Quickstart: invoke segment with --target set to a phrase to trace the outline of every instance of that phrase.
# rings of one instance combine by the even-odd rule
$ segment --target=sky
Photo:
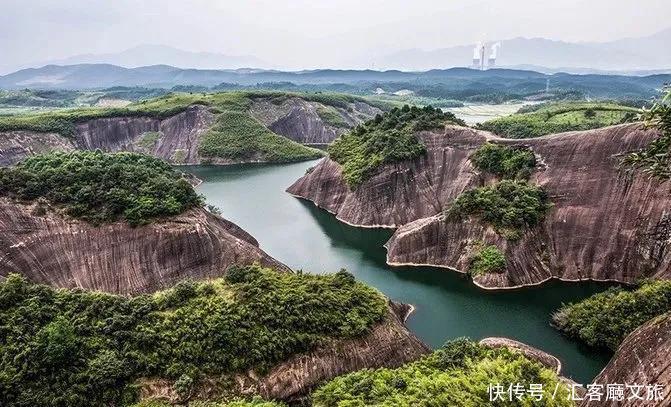
[[[252,55],[266,62],[269,67],[292,69],[327,67],[340,68],[369,67],[376,56],[411,48],[434,49],[474,43],[484,39],[504,39],[518,37],[538,37],[575,42],[602,42],[628,37],[644,36],[670,27],[671,0],[412,0],[342,0],[338,1],[302,0],[176,0],[0,0],[0,70],[38,64],[79,54],[116,52],[143,44],[161,44],[191,51],[206,51],[234,55]]]

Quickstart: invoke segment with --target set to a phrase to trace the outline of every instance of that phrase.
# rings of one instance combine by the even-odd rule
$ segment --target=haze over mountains
[[[671,53],[667,52],[671,40],[671,27],[648,36],[622,39],[608,42],[567,42],[541,38],[518,38],[499,40],[487,39],[487,43],[501,42],[496,65],[501,67],[528,69],[549,73],[559,72],[580,73],[600,73],[605,72],[631,74],[644,74],[660,72],[671,72]],[[212,52],[194,52],[163,45],[139,45],[120,52],[99,54],[81,54],[61,59],[45,61],[32,66],[11,65],[11,61],[4,61],[0,73],[10,73],[22,68],[51,65],[107,64],[128,68],[133,68],[156,65],[166,65],[186,69],[235,69],[244,68],[267,69],[283,69],[280,65],[249,55],[228,55]],[[327,68],[350,69],[374,68],[382,70],[423,71],[456,67],[465,67],[471,64],[474,44],[466,44],[459,46],[432,50],[408,49],[387,53],[374,51],[365,57],[353,57],[349,66],[330,66]],[[338,51],[344,54],[349,50],[343,49]]]
[[[237,56],[208,52],[191,52],[164,45],[140,45],[117,53],[97,54],[86,54],[76,55],[60,60],[50,61],[46,64],[59,65],[98,64],[110,64],[130,68],[154,65],[168,65],[180,68],[211,69],[264,68],[271,66],[266,62],[253,56]]]
[[[652,35],[638,38],[629,38],[603,43],[575,43],[551,40],[542,38],[519,38],[489,41],[491,43],[499,41],[501,45],[497,60],[497,66],[516,67],[533,67],[538,70],[553,72],[560,71],[580,73],[599,70],[608,71],[671,70],[671,54],[668,50],[671,43],[671,27]],[[473,44],[427,51],[418,49],[404,50],[384,56],[379,63],[380,66],[386,66],[404,70],[426,70],[444,66],[464,66],[468,64],[473,52]]]

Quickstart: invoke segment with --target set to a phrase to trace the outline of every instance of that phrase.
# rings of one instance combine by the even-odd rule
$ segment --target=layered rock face
[[[43,215],[37,214],[34,206],[23,205],[1,198],[0,206],[0,276],[20,272],[32,281],[60,287],[75,287],[121,294],[134,294],[150,292],[171,287],[178,281],[187,278],[201,279],[219,277],[233,264],[250,264],[255,262],[281,270],[288,270],[285,266],[262,251],[253,237],[234,224],[200,208],[192,209],[175,217],[139,227],[130,227],[124,222],[94,226],[85,222],[64,217],[49,211]]]
[[[655,131],[644,129],[640,124],[629,124],[589,131],[565,133],[534,139],[518,140],[500,139],[489,133],[449,126],[443,134],[429,133],[420,135],[428,150],[427,155],[414,161],[387,165],[380,172],[353,191],[344,183],[338,164],[326,159],[288,189],[290,193],[313,201],[319,206],[336,214],[338,219],[355,225],[400,227],[387,244],[389,264],[430,265],[465,271],[477,242],[495,244],[504,251],[507,259],[506,273],[478,275],[474,281],[485,288],[506,288],[537,284],[551,278],[571,280],[590,279],[632,282],[642,277],[671,277],[671,253],[668,248],[671,235],[671,213],[667,210],[671,197],[671,183],[652,180],[640,174],[626,174],[618,168],[620,155],[642,148],[657,136]],[[475,220],[447,221],[441,214],[462,191],[487,183],[489,177],[476,173],[467,158],[487,140],[508,145],[525,145],[535,153],[540,164],[530,181],[544,187],[554,205],[542,224],[529,231],[518,241],[507,241],[491,228]]]
[[[210,128],[214,121],[215,117],[206,107],[198,105],[192,105],[183,112],[166,119],[160,119],[145,117],[122,117],[97,119],[88,121],[77,126],[75,137],[77,148],[88,150],[100,149],[107,152],[128,151],[144,152],[178,164],[197,164],[201,162],[198,153],[198,147],[200,136]],[[153,132],[155,139],[151,139]]]
[[[308,393],[317,386],[337,376],[365,368],[396,367],[416,360],[423,355],[429,353],[430,349],[411,333],[402,323],[407,311],[403,305],[390,302],[387,315],[383,321],[375,325],[368,334],[360,338],[343,340],[333,340],[320,346],[312,351],[296,355],[274,367],[266,374],[260,375],[252,371],[234,376],[236,393],[255,395],[260,395],[266,399],[294,400]],[[160,398],[175,402],[179,399],[170,382],[166,380],[149,380],[141,382],[141,398],[145,400]],[[204,400],[220,398],[220,387],[214,378],[197,390],[193,398]]]
[[[369,119],[382,112],[381,110],[361,102],[351,103],[349,109],[338,108],[324,105],[320,103],[308,101],[297,97],[292,97],[278,104],[272,100],[260,99],[255,100],[251,110],[254,116],[273,132],[300,143],[310,145],[322,145],[331,143],[334,139],[358,124]],[[320,112],[325,110],[340,117],[340,124],[330,123],[320,116]]]
[[[447,203],[452,201],[464,190],[476,185],[478,180],[468,160],[469,154],[486,140],[486,133],[464,127],[448,126],[445,134],[428,132],[423,132],[418,135],[427,148],[427,154],[415,160],[385,165],[378,173],[353,190],[347,185],[342,176],[340,165],[329,159],[325,159],[306,175],[295,182],[287,191],[296,196],[310,200],[320,207],[336,215],[339,220],[352,225],[364,227],[398,227],[414,220],[439,213]]]
[[[165,119],[160,119],[149,117],[114,117],[89,120],[76,126],[74,137],[70,138],[54,133],[44,133],[24,131],[0,132],[0,166],[14,165],[29,155],[44,153],[55,150],[62,151],[70,151],[75,149],[90,150],[99,149],[106,152],[131,151],[150,154],[176,164],[199,164],[198,147],[200,136],[209,129],[214,121],[214,116],[205,106],[195,105],[189,107],[185,111]]]
[[[631,391],[625,390],[625,400],[606,400],[604,395],[600,401],[583,400],[581,407],[604,406],[671,406],[671,360],[669,356],[671,352],[671,314],[665,314],[646,323],[627,336],[609,363],[595,379],[593,383],[604,386],[604,394],[606,385],[615,383],[644,386],[639,395],[645,399],[632,398]],[[645,386],[652,386],[661,385],[660,399],[647,400],[648,391]]]
[[[71,151],[77,148],[72,141],[55,133],[39,133],[28,131],[12,131],[8,132],[0,132],[0,166],[8,166],[16,164],[24,158],[31,155],[46,153],[54,150],[65,151]]]
[[[216,117],[205,105],[192,105],[182,112],[170,117],[162,119],[146,116],[113,117],[88,120],[77,125],[72,138],[53,133],[42,133],[31,131],[18,131],[0,132],[0,166],[14,165],[26,157],[55,150],[68,151],[75,149],[93,150],[98,149],[107,152],[129,151],[146,153],[176,164],[201,164],[198,148],[200,139],[213,125]],[[298,97],[291,97],[278,104],[265,98],[254,99],[249,113],[275,133],[303,144],[327,144],[352,127],[378,114],[382,111],[363,102],[351,103],[348,109],[338,108],[304,100]],[[340,117],[338,124],[330,124],[319,115],[324,109]],[[214,162],[222,164],[230,164],[238,161],[221,159]]]

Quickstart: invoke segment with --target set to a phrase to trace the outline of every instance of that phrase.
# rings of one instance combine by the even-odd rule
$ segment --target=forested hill
[[[94,89],[118,86],[140,86],[158,88],[171,88],[175,86],[227,87],[236,86],[256,86],[262,83],[265,87],[285,85],[317,87],[321,89],[354,92],[370,92],[381,86],[386,92],[406,88],[427,96],[433,93],[442,97],[463,98],[476,91],[483,91],[521,94],[545,91],[547,84],[552,91],[576,91],[593,97],[628,98],[646,98],[654,95],[663,84],[671,81],[671,75],[628,76],[616,75],[577,75],[561,73],[550,75],[524,70],[496,69],[481,71],[464,68],[456,68],[418,72],[355,70],[318,70],[291,72],[271,71],[182,69],[164,65],[159,65],[135,68],[127,68],[106,64],[83,64],[63,66],[53,65],[22,70],[0,77],[0,89],[38,88],[43,89]],[[453,93],[446,93],[446,89],[451,89]],[[337,85],[339,89],[330,89]]]

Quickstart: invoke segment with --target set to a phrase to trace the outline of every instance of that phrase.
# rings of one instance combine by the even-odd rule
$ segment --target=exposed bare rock
[[[486,133],[458,126],[448,126],[445,134],[423,132],[419,134],[427,149],[427,154],[413,161],[386,165],[375,175],[354,190],[349,188],[342,177],[340,165],[329,159],[324,159],[310,172],[290,186],[287,191],[292,194],[312,201],[318,206],[335,214],[338,219],[349,224],[366,227],[398,227],[411,221],[438,213],[444,208],[446,203],[452,201],[465,189],[475,185],[478,180],[467,158],[480,145],[486,140]]]
[[[599,402],[586,400],[580,406],[615,406],[619,407],[630,406],[671,406],[671,357],[671,314],[665,314],[644,324],[626,337],[609,363],[595,379],[593,384],[604,385],[604,395]],[[633,398],[629,400],[633,393],[625,388],[625,400],[620,401],[612,400],[606,400],[605,391],[606,384],[623,384],[649,386],[660,385],[662,398],[655,400],[641,400]],[[640,393],[646,399],[648,390],[644,387]]]
[[[278,102],[274,100],[264,99],[255,99],[251,109],[252,114],[272,131],[278,134],[303,144],[328,144],[346,131],[360,123],[373,117],[382,111],[363,102],[351,103],[349,109],[337,108],[295,97]],[[338,126],[323,120],[319,113],[323,109],[338,114],[344,125]]]
[[[147,153],[176,164],[200,164],[202,160],[198,153],[199,139],[214,123],[216,117],[208,107],[196,104],[188,107],[185,111],[163,119],[147,116],[112,117],[88,120],[78,124],[72,137],[67,137],[54,133],[43,133],[32,131],[16,131],[0,132],[0,166],[14,165],[28,156],[55,150],[68,151],[75,149],[99,149],[106,152],[129,151]],[[274,99],[254,98],[250,113],[273,132],[280,135],[304,144],[327,144],[352,127],[379,114],[381,110],[362,102],[351,103],[348,109],[337,108],[305,100],[299,97],[290,97],[279,103]],[[325,109],[340,116],[341,125],[328,124],[318,113]],[[214,158],[207,161],[216,164],[240,163],[240,160],[220,159]],[[263,157],[249,158],[245,162],[263,162]]]
[[[62,216],[50,210],[41,215],[34,205],[24,205],[1,198],[0,206],[0,276],[12,273],[22,273],[32,281],[60,287],[75,287],[121,294],[135,294],[167,288],[183,278],[212,278],[221,276],[232,264],[250,264],[255,262],[281,270],[288,270],[285,266],[262,251],[253,237],[233,223],[214,215],[200,208],[192,209],[180,215],[144,226],[132,227],[123,222],[94,226],[89,223]]]
[[[389,310],[385,319],[373,327],[369,333],[362,338],[343,340],[332,340],[309,352],[297,355],[271,369],[266,375],[260,375],[251,371],[244,374],[236,375],[234,379],[236,393],[247,394],[257,394],[267,399],[291,400],[306,394],[320,384],[340,375],[366,368],[395,367],[416,360],[423,355],[429,353],[430,349],[411,333],[407,329],[393,309],[395,305],[390,302]],[[141,399],[163,398],[173,401],[179,400],[170,382],[165,380],[146,380],[141,382]],[[203,400],[214,399],[221,395],[222,389],[216,378],[212,378],[201,387],[194,398]]]
[[[94,119],[78,125],[76,132],[76,144],[78,148],[87,150],[100,149],[107,152],[128,151],[144,152],[177,164],[197,164],[201,162],[198,153],[198,147],[200,136],[211,127],[215,117],[205,106],[192,105],[183,112],[165,119],[160,119],[148,117],[121,117]],[[155,132],[156,140],[143,141],[150,134]]]
[[[421,159],[386,166],[377,174],[353,191],[344,183],[339,165],[326,159],[288,189],[290,193],[311,200],[343,221],[354,225],[400,227],[387,244],[387,262],[393,265],[431,265],[465,271],[476,243],[481,241],[496,245],[504,251],[507,259],[506,273],[478,275],[474,281],[484,288],[508,288],[537,284],[552,278],[571,280],[593,279],[632,282],[642,277],[671,278],[671,213],[668,208],[671,201],[671,183],[652,180],[640,174],[625,174],[618,169],[619,157],[623,154],[643,147],[656,137],[656,131],[644,129],[641,124],[629,124],[582,132],[572,132],[525,140],[500,139],[489,133],[449,126],[444,134],[426,133],[420,135],[429,152]],[[475,173],[467,157],[486,140],[511,145],[527,145],[537,156],[542,167],[532,176],[531,182],[539,184],[547,191],[554,206],[543,223],[514,243],[507,241],[490,228],[475,221],[445,221],[441,214],[462,191],[486,183],[487,177]]]
[[[74,150],[75,146],[72,141],[55,133],[39,133],[27,131],[10,131],[8,132],[0,132],[0,166],[8,166],[13,165],[30,155],[45,153],[53,150],[68,151]]]
[[[560,374],[562,369],[561,362],[554,356],[531,346],[511,339],[498,337],[489,337],[481,340],[480,344],[493,348],[507,347],[508,348],[519,351],[525,356],[530,359],[540,363],[549,369],[553,370],[555,373]]]

